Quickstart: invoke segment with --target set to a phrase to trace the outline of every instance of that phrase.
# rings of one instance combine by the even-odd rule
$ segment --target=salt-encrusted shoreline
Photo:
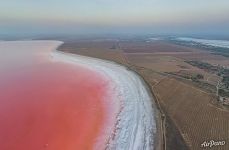
[[[66,53],[54,50],[64,42],[58,41],[14,41],[13,43],[21,47],[25,44],[27,45],[27,49],[22,54],[21,51],[14,51],[18,54],[17,57],[12,57],[11,60],[16,62],[19,61],[23,61],[24,57],[30,58],[29,62],[36,63],[32,60],[37,57],[46,59],[51,56],[51,61],[57,61],[76,64],[83,65],[88,68],[95,70],[108,78],[112,80],[112,85],[109,90],[114,96],[114,104],[115,104],[114,108],[120,108],[117,112],[116,118],[112,118],[115,122],[111,128],[108,127],[110,132],[105,134],[109,136],[105,141],[98,139],[99,142],[96,143],[94,149],[101,149],[101,142],[106,143],[103,148],[110,149],[114,149],[133,150],[137,149],[146,150],[152,150],[157,145],[154,145],[155,141],[154,141],[156,133],[156,107],[151,100],[153,99],[141,78],[134,72],[125,67],[113,62],[99,59]],[[35,55],[27,54],[26,51],[30,48],[32,52],[32,50],[37,51],[38,49],[34,49],[34,43],[39,45],[39,52]],[[1,48],[10,47],[12,42],[12,41],[10,42],[4,42],[5,44]],[[11,55],[11,52],[5,51],[5,55]],[[50,56],[46,51],[53,50]],[[10,65],[9,63],[7,67],[11,67],[15,64]],[[39,58],[39,62],[42,62],[43,60]],[[28,65],[27,63],[22,65]]]
[[[129,70],[125,67],[110,61],[78,55],[66,53],[58,51],[52,51],[52,57],[56,60],[60,60],[71,63],[75,63],[86,66],[92,69],[96,70],[112,79],[114,83],[114,87],[113,87],[116,92],[116,96],[118,96],[116,100],[120,100],[121,109],[117,117],[116,123],[113,130],[110,134],[109,142],[107,142],[106,149],[110,149],[137,150],[141,149],[144,150],[150,150],[155,149],[154,140],[156,133],[156,121],[154,115],[156,115],[153,107],[152,98],[150,94],[147,90],[141,78],[134,72]]]

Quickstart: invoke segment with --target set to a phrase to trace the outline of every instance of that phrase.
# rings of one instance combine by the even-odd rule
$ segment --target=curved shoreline
[[[155,104],[152,99],[153,99],[152,93],[151,93],[141,77],[135,72],[130,70],[126,67],[111,61],[104,60],[90,57],[73,54],[58,51],[54,51],[52,54],[55,58],[66,59],[63,61],[68,61],[74,63],[78,63],[82,65],[90,66],[94,69],[98,70],[105,75],[110,76],[113,80],[119,92],[117,96],[120,96],[124,99],[121,101],[122,105],[122,111],[119,113],[116,125],[114,131],[115,131],[109,141],[109,144],[107,145],[107,149],[132,149],[130,150],[139,149],[156,149],[157,143],[159,139],[157,139],[158,132],[156,127],[158,123],[156,118],[157,112]]]
[[[157,143],[160,139],[158,138],[157,121],[157,110],[151,93],[143,78],[137,74],[134,70],[130,70],[129,68],[114,62],[90,57],[61,52],[56,50],[64,42],[56,41],[49,41],[45,40],[43,41],[31,41],[15,42],[15,44],[19,44],[19,47],[24,50],[24,53],[19,56],[15,57],[17,61],[18,60],[23,60],[25,56],[29,58],[28,63],[26,60],[25,65],[31,63],[38,64],[43,63],[46,59],[63,63],[69,63],[79,65],[97,72],[108,79],[112,84],[108,88],[108,92],[112,94],[112,99],[104,99],[104,102],[108,102],[107,100],[113,104],[109,107],[105,105],[106,109],[112,108],[112,114],[108,112],[108,118],[109,125],[103,126],[100,131],[102,136],[95,139],[93,146],[94,149],[120,149],[131,150],[140,149],[147,150],[156,149]],[[31,53],[25,53],[29,50],[34,50],[35,54]],[[38,44],[39,47],[34,48],[33,42]],[[34,59],[37,57],[43,59]],[[113,113],[114,109],[117,113]],[[111,119],[113,121],[109,122]],[[14,60],[14,57],[11,59]],[[11,54],[9,51],[9,55]]]
[[[100,138],[99,143],[101,145],[100,149],[104,149],[104,144],[105,138],[101,138],[103,134],[101,130],[114,124],[112,121],[109,125],[105,117],[110,120],[114,118],[113,108],[117,108],[113,106],[113,95],[109,95],[109,86],[113,84],[110,79],[95,70],[89,69],[81,65],[65,63],[65,61],[56,62],[50,57],[50,53],[61,43],[53,41],[44,42],[28,41],[19,42],[8,42],[0,43],[1,51],[2,55],[0,69],[2,85],[1,101],[2,107],[1,111],[3,119],[9,118],[3,122],[1,131],[2,135],[9,138],[0,140],[0,149],[5,149],[7,146],[10,150],[18,146],[18,149],[35,149],[43,146],[49,149],[54,149],[58,150],[65,149],[93,149],[95,145],[95,139]],[[14,138],[16,137],[20,138],[20,142]]]

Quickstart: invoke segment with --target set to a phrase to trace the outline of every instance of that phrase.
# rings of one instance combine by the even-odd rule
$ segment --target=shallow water
[[[104,99],[110,99],[107,90],[110,83],[96,71],[88,69],[83,66],[53,61],[49,55],[50,49],[54,48],[53,43],[46,43],[38,42],[34,44],[32,42],[28,44],[21,42],[6,43],[0,43],[0,130],[0,150],[40,150],[44,149],[51,150],[79,150],[92,149],[96,141],[107,121],[107,115],[106,104]]]

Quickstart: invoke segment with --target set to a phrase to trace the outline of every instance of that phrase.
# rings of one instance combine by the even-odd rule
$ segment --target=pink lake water
[[[56,44],[52,42],[0,42],[0,150],[83,150],[92,149],[96,143],[99,136],[101,136],[105,126],[109,124],[109,115],[112,115],[111,104],[108,100],[113,98],[108,91],[110,81],[98,72],[78,65],[55,61],[50,57],[51,50],[55,48]]]

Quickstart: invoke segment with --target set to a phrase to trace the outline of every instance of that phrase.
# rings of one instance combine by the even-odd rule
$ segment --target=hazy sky
[[[229,34],[229,0],[0,0],[0,34],[45,33],[107,33],[164,33],[199,33],[222,34]]]

